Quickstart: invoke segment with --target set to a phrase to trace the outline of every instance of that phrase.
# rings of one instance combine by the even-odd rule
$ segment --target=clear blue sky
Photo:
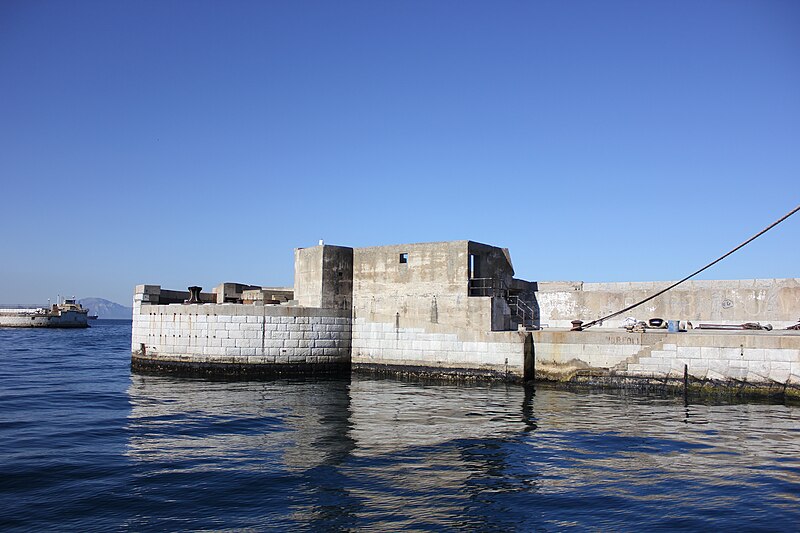
[[[82,2],[0,1],[0,177],[3,229],[0,233],[0,302],[41,302],[58,294],[105,297],[129,305],[134,284],[150,283],[172,288],[236,281],[267,285],[291,285],[294,248],[325,242],[353,246],[468,239],[509,247],[520,278],[602,281],[679,279],[737,244],[800,203],[800,3],[795,1],[419,2],[197,2],[191,1]],[[800,214],[706,273],[705,279],[800,277]]]

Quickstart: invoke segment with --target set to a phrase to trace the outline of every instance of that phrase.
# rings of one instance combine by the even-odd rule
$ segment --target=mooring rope
[[[688,280],[707,269],[729,256],[762,235],[790,217],[800,210],[800,204],[798,206],[773,223],[720,257],[679,281],[660,291],[638,302],[610,315],[594,320],[586,324],[582,324],[580,328],[584,329],[604,321],[622,314],[643,304],[661,295]]]

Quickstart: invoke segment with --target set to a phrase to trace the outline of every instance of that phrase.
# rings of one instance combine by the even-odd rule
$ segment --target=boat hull
[[[85,328],[89,326],[86,313],[71,311],[64,311],[57,315],[27,314],[23,313],[15,314],[0,314],[0,327],[37,328]]]

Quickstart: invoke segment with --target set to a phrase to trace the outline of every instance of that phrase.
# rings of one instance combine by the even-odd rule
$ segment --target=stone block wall
[[[326,363],[335,364],[350,364],[351,320],[348,311],[280,306],[265,306],[238,304],[157,305],[138,303],[133,311],[132,350],[134,357],[172,361],[200,363],[282,364],[293,365]]]
[[[787,335],[762,333],[751,334],[727,333],[716,334],[704,333],[671,334],[647,354],[622,366],[618,373],[625,375],[637,375],[661,377],[681,377],[685,367],[689,376],[700,380],[723,381],[731,380],[753,384],[767,384],[771,383],[800,385],[800,334]]]
[[[537,379],[564,380],[577,370],[592,368],[601,368],[610,369],[632,357],[654,346],[665,337],[666,333],[630,333],[623,331],[606,331],[594,330],[578,332],[541,330],[533,332],[533,347],[536,373]]]
[[[356,367],[416,367],[425,367],[436,373],[448,374],[448,370],[458,369],[519,379],[524,378],[525,352],[525,333],[513,331],[501,332],[464,332],[455,333],[451,327],[438,327],[431,325],[424,327],[399,327],[395,324],[369,321],[363,318],[356,318],[353,323],[352,354],[352,364]]]
[[[696,331],[681,333],[638,333],[591,331],[576,332],[566,331],[556,332],[541,331],[533,333],[536,379],[569,380],[577,372],[584,370],[603,370],[619,379],[627,377],[650,379],[683,379],[685,369],[693,380],[723,383],[740,382],[755,385],[770,385],[774,384],[800,386],[800,332],[718,332]]]

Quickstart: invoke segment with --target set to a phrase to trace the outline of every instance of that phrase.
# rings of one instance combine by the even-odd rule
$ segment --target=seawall
[[[299,307],[231,304],[180,304],[154,305],[135,302],[132,341],[132,367],[136,370],[199,374],[230,375],[246,374],[251,375],[312,374],[346,372],[350,368],[351,324],[349,312],[335,309],[303,308]]]
[[[482,378],[501,379],[507,381],[524,381],[525,373],[526,348],[530,365],[532,356],[528,333],[524,331],[492,331],[480,332],[434,324],[403,326],[361,318],[356,318],[353,322],[352,349],[352,364],[355,370],[383,374],[397,374],[421,377],[469,379]]]
[[[758,394],[780,394],[800,398],[800,331],[709,331],[629,333],[623,330],[567,331],[551,331],[533,332],[536,370],[536,379],[553,382],[642,389],[690,389],[708,392]]]

